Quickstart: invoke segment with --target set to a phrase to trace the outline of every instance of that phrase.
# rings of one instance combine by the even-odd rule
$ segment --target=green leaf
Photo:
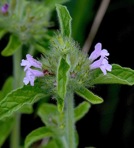
[[[56,143],[55,140],[50,140],[46,146],[40,147],[43,148],[59,148]]]
[[[18,51],[21,46],[21,43],[18,37],[14,36],[15,35],[10,35],[10,38],[8,43],[4,50],[3,50],[1,54],[4,56],[12,56],[10,55],[14,54],[14,53],[18,48]]]
[[[0,39],[8,32],[6,30],[0,29]]]
[[[27,136],[25,140],[24,148],[29,148],[31,144],[32,144],[37,141],[43,139],[43,138],[52,137],[57,140],[58,138],[58,137],[62,136],[62,135],[59,129],[56,129],[52,127],[41,127],[33,131],[28,135]],[[62,141],[59,145],[62,147],[65,147],[62,145]]]
[[[33,108],[31,104],[27,104],[23,106],[19,111],[24,114],[29,114],[33,113]]]
[[[0,102],[3,98],[4,99],[5,96],[12,90],[13,86],[13,77],[8,77],[3,86],[1,91],[0,92]]]
[[[57,3],[56,8],[57,12],[60,26],[62,36],[63,35],[64,36],[71,37],[72,30],[71,27],[71,23],[72,19],[69,13],[69,12],[66,7],[58,4]]]
[[[47,95],[44,94],[44,90],[43,90],[37,85],[36,85],[33,87],[29,85],[28,85],[26,86],[25,86],[21,88],[14,90],[7,95],[0,103],[0,119],[10,116],[18,110],[22,108],[24,105],[28,104],[32,104],[39,99]]]
[[[133,85],[134,83],[134,70],[133,70],[129,68],[119,66],[121,65],[113,64],[112,67],[112,71],[108,73],[106,73],[108,74],[104,76],[101,72],[101,74],[99,73],[95,78],[93,81],[93,84],[118,84]]]
[[[61,114],[63,112],[64,106],[64,100],[59,97],[57,97],[57,102],[58,110]]]
[[[62,99],[64,100],[66,93],[67,89],[68,75],[69,70],[70,66],[69,65],[66,61],[65,59],[61,58],[60,61],[57,73],[57,80],[58,94],[61,98]]]
[[[41,105],[40,106],[37,113],[41,119],[44,123],[45,125],[50,126],[57,126],[58,128],[59,124],[60,118],[59,120],[60,116],[60,114],[57,109],[57,106],[52,104],[46,103],[45,103]]]
[[[82,87],[82,88],[76,91],[76,93],[88,101],[93,104],[99,104],[103,102],[103,99],[96,95],[91,92],[91,91],[84,87]]]
[[[3,93],[4,92],[0,91],[0,102],[3,98]]]
[[[75,122],[76,122],[82,118],[83,116],[84,118],[84,116],[89,110],[91,106],[89,102],[83,101],[85,102],[83,102],[76,107],[74,111],[75,117]]]
[[[47,137],[52,137],[53,135],[53,134],[52,130],[48,127],[41,127],[37,129],[36,129],[29,134],[27,136],[25,140],[24,148],[29,148],[31,144],[32,144],[37,141]]]
[[[78,147],[79,143],[79,135],[77,130],[75,130],[75,139],[76,147]]]
[[[13,118],[8,119],[3,121],[0,120],[0,148],[2,146],[9,135],[12,129],[14,121]]]

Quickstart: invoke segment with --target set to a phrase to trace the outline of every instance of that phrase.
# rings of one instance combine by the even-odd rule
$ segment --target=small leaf
[[[37,129],[36,129],[33,131],[28,135],[27,136],[25,140],[25,143],[24,148],[29,148],[31,144],[32,144],[37,141],[47,137],[52,137],[53,135],[53,134],[52,130],[48,127],[41,127]]]
[[[66,61],[65,59],[61,58],[60,61],[57,73],[57,80],[58,94],[61,98],[62,99],[64,100],[66,93],[67,90],[65,89],[67,89],[68,75],[69,70],[70,66],[69,65]]]
[[[32,104],[40,98],[47,96],[44,94],[44,90],[43,90],[37,85],[36,85],[33,87],[29,85],[28,85],[26,86],[25,86],[21,88],[11,91],[0,103],[0,119],[10,116],[15,112],[20,109],[25,105],[28,104]]]
[[[12,129],[14,121],[13,118],[9,118],[11,119],[3,120],[5,121],[0,120],[0,148],[2,146],[9,135]]]
[[[57,109],[57,106],[52,104],[45,103],[43,104],[39,107],[39,108],[37,113],[41,119],[44,123],[45,125],[50,126],[58,126],[59,124],[59,119],[60,115]]]
[[[19,38],[13,35],[10,35],[10,38],[8,43],[4,50],[3,50],[1,54],[4,56],[11,56],[15,51],[21,47],[21,43],[19,39],[17,39]]]
[[[47,137],[52,137],[56,139],[58,139],[58,137],[62,136],[62,135],[59,129],[56,129],[52,127],[41,127],[33,131],[26,137],[25,141],[24,148],[29,148],[31,144],[32,144],[37,141]],[[64,147],[63,144],[62,147]]]
[[[129,68],[119,66],[121,65],[113,64],[112,67],[112,71],[108,73],[106,73],[108,74],[104,76],[102,73],[96,76],[97,77],[93,80],[93,84],[118,84],[133,85],[134,83],[134,70],[133,70]]]
[[[103,99],[98,96],[94,94],[86,88],[84,87],[76,91],[76,93],[88,101],[93,104],[99,104],[103,102]]]
[[[60,26],[62,36],[63,35],[64,36],[71,37],[72,30],[71,27],[71,23],[72,19],[69,13],[69,12],[66,7],[59,4],[57,4],[56,7],[57,12]]]
[[[84,116],[89,110],[91,106],[88,102],[85,101],[83,102],[76,107],[74,111],[75,117],[75,122],[76,122],[82,118],[83,116],[84,118]]]

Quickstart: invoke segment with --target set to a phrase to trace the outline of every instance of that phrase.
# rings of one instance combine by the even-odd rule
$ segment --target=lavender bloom
[[[24,71],[25,71],[32,66],[36,68],[42,69],[42,63],[41,63],[35,59],[29,54],[27,54],[26,57],[27,59],[26,60],[22,60],[21,65],[21,66],[25,66]]]
[[[21,66],[25,66],[24,70],[26,73],[26,75],[23,80],[23,81],[26,86],[29,82],[31,86],[34,86],[34,82],[36,77],[43,77],[44,75],[45,74],[41,71],[35,69],[31,69],[31,67],[33,67],[37,68],[42,69],[42,63],[41,63],[33,58],[30,54],[27,54],[26,56],[27,60],[22,60],[21,65]]]
[[[4,14],[8,12],[9,4],[5,3],[7,4],[4,4],[1,8],[1,12]]]
[[[112,66],[108,63],[108,58],[106,57],[110,55],[109,54],[107,50],[105,49],[102,50],[102,44],[101,43],[97,43],[95,46],[95,49],[91,54],[89,58],[89,59],[91,62],[90,69],[92,70],[93,69],[100,68],[104,75],[108,74],[107,73],[107,71],[111,71],[112,70]],[[97,60],[95,59],[100,58]]]
[[[30,81],[30,85],[33,86],[34,86],[34,84],[35,76],[33,75],[32,74],[28,69],[26,72],[26,75],[23,80],[23,82],[26,86]]]
[[[30,67],[26,72],[26,77],[24,77],[23,81],[26,86],[29,82],[31,86],[34,86],[34,81],[36,77],[40,77],[44,76],[44,73],[40,71],[31,69]]]
[[[112,66],[108,63],[107,59],[104,58],[100,66],[100,68],[105,76],[107,73],[107,71],[111,71],[112,70]]]
[[[103,57],[100,58],[100,59],[94,62],[90,66],[91,71],[92,69],[100,68],[104,75],[106,75],[107,74],[107,71],[111,71],[112,70],[112,66],[108,63],[107,59]],[[106,71],[106,70],[108,70]]]
[[[97,58],[101,56],[104,57],[109,56],[109,54],[107,50],[105,49],[102,50],[102,44],[101,43],[97,43],[95,46],[95,49],[91,54],[89,58],[90,61],[92,62],[97,59]]]
[[[101,43],[97,43],[95,46],[95,49],[91,54],[89,58],[90,61],[92,62],[99,57],[101,53],[102,45]]]

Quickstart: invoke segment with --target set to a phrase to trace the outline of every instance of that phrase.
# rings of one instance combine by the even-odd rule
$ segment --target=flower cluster
[[[97,43],[95,46],[95,50],[93,51],[89,57],[89,59],[91,63],[90,67],[91,71],[93,69],[100,68],[104,75],[108,74],[107,73],[107,71],[111,71],[112,70],[112,66],[108,63],[108,58],[106,57],[110,55],[109,54],[107,50],[106,49],[102,49],[102,45],[101,43]]]
[[[44,75],[45,74],[41,71],[39,71],[42,70],[42,63],[41,63],[33,58],[30,54],[27,54],[26,57],[27,59],[26,60],[22,60],[21,62],[21,66],[25,66],[24,70],[26,73],[26,75],[23,80],[23,81],[26,86],[29,82],[31,86],[34,86],[34,81],[36,77],[43,77]],[[32,69],[31,67],[38,68],[36,69]],[[37,69],[41,69],[39,70]]]
[[[26,73],[26,75],[23,80],[23,81],[26,86],[29,82],[31,86],[34,86],[34,82],[36,77],[41,77],[45,76],[43,75],[52,74],[48,72],[48,70],[43,71],[42,68],[42,63],[41,63],[35,59],[29,54],[26,55],[26,60],[23,59],[21,62],[21,66],[24,66],[24,70]],[[95,69],[100,68],[104,75],[108,74],[107,73],[107,71],[111,71],[112,69],[112,65],[109,64],[108,61],[109,52],[105,49],[102,49],[102,45],[101,43],[97,43],[95,46],[95,50],[93,51],[89,57],[90,63],[90,67],[89,65],[90,70],[91,70]]]

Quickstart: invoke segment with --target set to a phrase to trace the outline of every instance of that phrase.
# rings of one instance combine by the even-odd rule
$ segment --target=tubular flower
[[[7,13],[9,8],[9,4],[5,3],[7,4],[5,4],[1,7],[1,11],[3,14]]]
[[[91,62],[90,68],[91,70],[93,69],[100,68],[104,75],[108,74],[107,73],[107,71],[111,71],[112,70],[112,66],[108,63],[108,58],[106,57],[110,55],[109,54],[107,50],[106,49],[102,49],[102,45],[101,43],[97,43],[95,46],[95,50],[92,52],[89,58],[89,59]]]
[[[35,59],[29,54],[27,54],[26,57],[27,59],[26,60],[22,60],[21,65],[21,66],[25,66],[24,71],[25,71],[32,66],[36,68],[42,69],[42,63],[41,63]]]
[[[26,57],[27,59],[26,60],[22,60],[21,65],[21,66],[25,66],[24,70],[26,73],[26,75],[23,80],[23,81],[26,86],[29,82],[31,86],[34,86],[34,81],[36,77],[43,77],[44,75],[45,74],[41,71],[39,71],[42,70],[42,63],[41,63],[35,59],[29,54],[27,54]],[[36,68],[40,69],[40,70],[32,69],[30,68],[32,67]]]

